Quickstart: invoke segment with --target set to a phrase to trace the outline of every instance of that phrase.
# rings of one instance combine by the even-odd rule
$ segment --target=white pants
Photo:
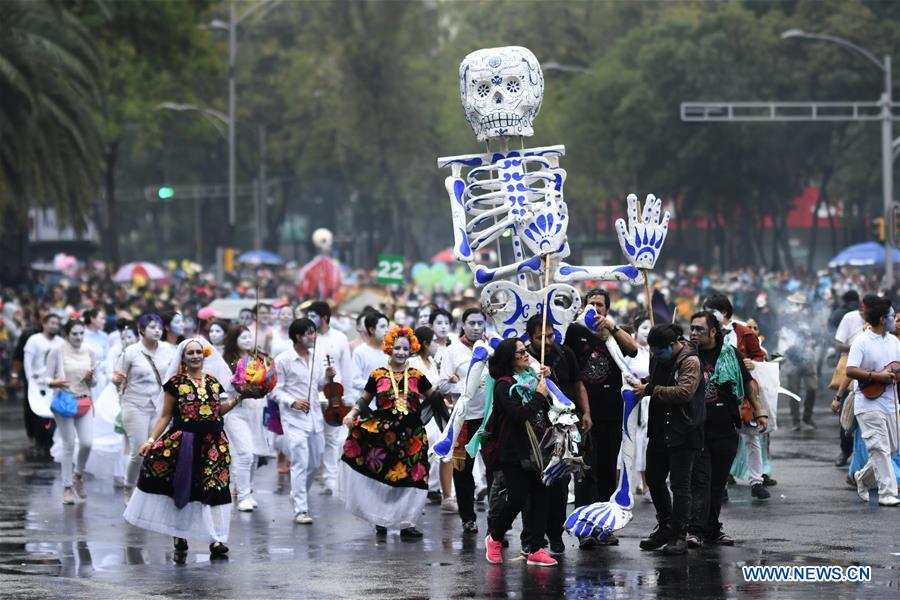
[[[289,452],[291,479],[291,498],[295,515],[301,513],[309,511],[308,502],[308,493],[311,488],[316,472],[322,461],[324,450],[324,432],[312,432],[299,430],[287,425],[283,420],[284,432]]]
[[[62,484],[64,488],[71,487],[73,483],[73,457],[75,461],[74,472],[80,476],[83,472],[90,453],[93,439],[93,410],[89,410],[83,417],[63,417],[53,412],[62,443],[62,453],[59,457],[62,473]],[[76,429],[79,441],[77,457],[75,457],[75,441]]]
[[[343,445],[347,438],[348,432],[348,428],[342,425],[335,427],[326,424],[324,427],[324,441],[323,472],[325,487],[334,491],[337,483],[337,469],[338,463],[342,454]]]
[[[740,433],[746,448],[748,475],[751,486],[763,483],[763,470],[761,440],[760,435],[755,427],[751,427],[743,426]]]
[[[229,449],[231,456],[231,472],[233,476],[239,502],[248,499],[252,496],[254,479],[258,457],[269,453],[260,421],[256,421],[256,408],[240,406],[228,413],[225,418],[225,431],[229,441]]]
[[[877,483],[879,498],[894,497],[898,496],[898,487],[891,456],[893,452],[897,452],[898,444],[897,420],[894,415],[887,413],[872,411],[855,415],[861,428],[861,434],[869,455],[868,462],[860,469],[858,477],[867,488],[872,488]]]
[[[154,406],[151,402],[142,408],[124,401],[122,405],[122,418],[128,452],[128,457],[124,481],[126,487],[134,487],[137,482],[143,458],[139,453],[140,448],[149,437],[155,420],[156,411]]]

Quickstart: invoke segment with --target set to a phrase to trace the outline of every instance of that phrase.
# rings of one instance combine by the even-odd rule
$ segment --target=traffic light
[[[167,202],[175,199],[175,188],[168,186],[149,186],[144,188],[144,197],[149,202]]]
[[[872,220],[872,233],[876,240],[883,243],[885,241],[886,231],[886,227],[885,218],[879,217]]]
[[[900,244],[900,205],[895,204],[892,208],[891,213],[891,231],[892,233],[891,244],[896,247]]]

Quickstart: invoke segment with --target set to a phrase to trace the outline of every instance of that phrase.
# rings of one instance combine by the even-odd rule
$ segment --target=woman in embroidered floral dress
[[[383,351],[390,356],[389,366],[372,371],[359,401],[343,421],[350,431],[344,444],[342,462],[339,467],[339,493],[351,513],[374,524],[379,535],[385,535],[388,528],[400,528],[401,537],[414,539],[423,537],[415,524],[427,500],[428,476],[428,441],[420,416],[423,401],[432,391],[431,384],[422,372],[407,365],[410,354],[418,352],[419,344],[412,330],[407,327],[392,329],[384,339]],[[370,403],[374,398],[374,408],[370,409]]]
[[[163,394],[163,408],[150,437],[139,450],[144,459],[137,486],[125,511],[124,518],[134,525],[175,537],[176,561],[184,561],[188,536],[209,537],[211,557],[224,557],[229,550],[224,544],[228,536],[231,508],[231,495],[229,489],[229,450],[222,417],[238,404],[239,400],[227,401],[230,372],[221,357],[205,339],[191,338],[180,343],[164,379]]]

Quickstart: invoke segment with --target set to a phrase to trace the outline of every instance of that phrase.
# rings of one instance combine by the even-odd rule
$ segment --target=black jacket
[[[503,378],[496,381],[493,399],[494,405],[492,417],[494,424],[492,435],[497,435],[499,466],[508,465],[535,467],[532,448],[525,426],[526,422],[532,423],[539,443],[544,432],[540,428],[540,424],[548,424],[548,398],[536,392],[529,402],[523,404],[522,399],[517,392],[510,396],[510,390],[513,384],[509,378]]]
[[[703,427],[706,415],[705,388],[700,385],[703,378],[699,358],[695,347],[688,342],[682,342],[683,347],[673,363],[661,363],[651,356],[649,382],[644,393],[651,397],[648,425],[649,443],[655,446],[664,441],[666,448],[682,447],[699,449],[703,447]]]

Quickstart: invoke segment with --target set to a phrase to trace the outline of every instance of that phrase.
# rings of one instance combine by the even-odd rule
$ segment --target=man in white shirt
[[[367,333],[365,342],[354,349],[352,353],[352,381],[350,397],[346,397],[347,391],[345,386],[345,399],[353,404],[357,401],[364,390],[370,374],[377,368],[387,367],[388,359],[382,348],[383,340],[389,329],[389,324],[386,316],[377,312],[368,312],[364,319],[364,325]]]
[[[354,402],[348,389],[353,377],[353,366],[349,343],[345,334],[331,327],[331,308],[325,301],[315,301],[307,308],[307,317],[317,326],[316,343],[316,358],[324,367],[333,366],[336,373],[334,381],[346,386],[343,401],[344,406],[352,406]],[[337,466],[348,431],[341,423],[334,427],[325,422],[324,433],[324,443],[323,471],[326,495],[332,495],[335,489],[337,473]]]
[[[887,332],[895,328],[895,313],[888,299],[868,294],[864,299],[866,318],[871,327],[856,337],[850,347],[847,363],[847,376],[859,382],[854,401],[854,410],[869,456],[868,462],[855,475],[858,494],[865,503],[869,502],[871,488],[877,485],[879,504],[883,506],[900,506],[897,483],[891,456],[898,448],[898,417],[896,401],[896,375],[888,365],[900,360],[900,342]],[[884,386],[880,394],[873,398],[878,386]],[[876,387],[875,391],[865,388]]]
[[[23,349],[23,365],[26,381],[26,394],[31,393],[32,385],[46,386],[47,380],[47,362],[50,352],[65,341],[57,335],[60,327],[60,318],[54,313],[45,313],[41,320],[41,332],[35,333],[28,338]],[[26,430],[36,446],[44,446],[49,447],[55,426],[55,420],[41,418],[33,412],[26,397],[25,410]],[[49,422],[50,430],[44,429]]]
[[[294,522],[300,524],[310,524],[314,521],[309,514],[308,495],[316,472],[320,466],[324,450],[324,421],[318,394],[326,382],[326,377],[335,375],[334,368],[324,369],[318,360],[313,360],[311,354],[316,342],[316,326],[310,319],[302,318],[294,321],[289,328],[289,334],[294,343],[293,347],[276,357],[275,364],[278,380],[272,395],[279,406],[282,426],[289,450],[291,483],[291,498],[294,510]]]
[[[462,454],[465,453],[465,463],[462,469],[454,468],[453,475],[454,487],[456,491],[457,503],[464,533],[477,533],[478,529],[474,507],[475,493],[475,482],[473,474],[474,460],[463,450],[461,454],[458,449],[463,448],[470,438],[480,427],[483,416],[485,398],[484,393],[484,383],[482,379],[477,391],[469,401],[464,428],[460,432],[454,452],[454,464],[457,460],[462,461]],[[438,386],[449,388],[449,397],[455,402],[465,390],[467,375],[472,358],[474,344],[483,339],[485,333],[486,319],[480,308],[469,308],[463,314],[461,319],[463,335],[448,347],[441,363]]]

